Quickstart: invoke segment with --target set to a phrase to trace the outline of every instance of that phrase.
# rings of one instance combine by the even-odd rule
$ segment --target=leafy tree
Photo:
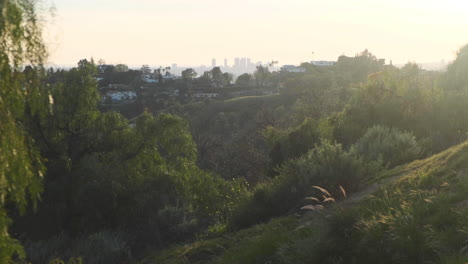
[[[432,110],[428,124],[431,134],[432,144],[438,150],[444,149],[451,145],[461,143],[467,139],[468,131],[468,110],[466,106],[468,102],[468,79],[466,73],[468,70],[468,45],[464,45],[458,53],[455,61],[449,65],[447,71],[441,78],[440,83],[441,89],[432,89],[431,92],[436,94],[432,100],[433,105],[431,109]]]
[[[265,67],[261,65],[259,65],[256,67],[256,71],[254,72],[254,76],[257,82],[257,86],[262,87],[264,86],[265,82],[267,79],[271,74],[268,67]]]
[[[230,73],[226,72],[222,74],[223,79],[223,83],[224,85],[228,85],[231,84],[231,83],[233,79],[233,75]]]
[[[252,78],[252,75],[248,73],[245,73],[241,75],[236,79],[236,85],[244,87],[248,87]]]
[[[44,172],[43,161],[38,152],[34,141],[28,134],[28,116],[32,115],[43,116],[47,111],[49,102],[47,94],[43,92],[40,80],[40,74],[43,70],[42,65],[46,55],[45,49],[41,36],[41,29],[37,22],[38,20],[35,2],[23,0],[16,1],[0,1],[0,9],[2,13],[0,17],[0,142],[0,263],[8,263],[14,253],[24,258],[24,253],[20,244],[8,234],[8,228],[11,222],[7,214],[7,206],[14,205],[24,212],[29,201],[35,205],[42,190],[41,183]],[[20,65],[30,64],[32,70],[24,74],[19,73]]]
[[[283,131],[276,129],[273,127],[269,127],[265,130],[264,135],[270,148],[269,156],[270,156],[271,165],[270,173],[272,173],[287,160],[298,158],[320,143],[322,139],[330,139],[331,135],[327,135],[323,128],[324,128],[325,124],[323,121],[319,123],[311,119],[306,119],[302,124],[296,127]]]
[[[115,67],[112,65],[108,65],[110,66],[106,66],[102,74],[104,80],[109,81],[111,83],[115,83],[115,77],[117,72]]]
[[[412,66],[407,66],[402,69],[388,68],[381,72],[370,75],[367,83],[359,87],[355,92],[353,97],[340,116],[335,124],[335,135],[338,140],[348,146],[354,143],[365,134],[367,128],[377,125],[384,125],[390,127],[394,127],[414,132],[418,138],[430,137],[434,130],[429,128],[433,123],[430,119],[434,120],[434,105],[437,99],[438,89],[434,87],[435,79],[439,76],[431,74],[424,74],[419,68]]]
[[[182,71],[182,78],[185,80],[191,80],[197,76],[197,72],[193,69],[191,68],[189,68]]]
[[[117,64],[115,67],[115,71],[118,72],[126,72],[130,69],[129,68],[126,64]]]
[[[221,67],[214,67],[211,71],[211,77],[214,84],[217,88],[222,87],[224,84],[224,77],[222,72],[220,68]]]
[[[198,78],[197,79],[198,84],[202,86],[209,87],[213,86],[212,85],[212,76],[211,71],[205,71],[202,76],[201,76]]]
[[[349,99],[350,90],[337,85],[336,74],[329,70],[321,72],[308,72],[302,75],[287,78],[282,89],[280,89],[280,94],[294,98],[295,98],[295,102],[293,106],[293,111],[290,119],[296,124],[300,123],[306,118],[320,119],[336,111],[340,111]]]
[[[468,90],[468,78],[466,72],[468,72],[468,45],[466,45],[460,49],[454,62],[448,66],[447,72],[443,79],[443,84],[446,90],[464,91],[466,93]]]
[[[381,71],[384,68],[385,60],[376,58],[376,56],[371,53],[366,49],[362,52],[354,57],[348,57],[343,55],[339,57],[337,62],[334,66],[342,77],[344,82],[342,84],[346,82],[365,82],[369,74]]]

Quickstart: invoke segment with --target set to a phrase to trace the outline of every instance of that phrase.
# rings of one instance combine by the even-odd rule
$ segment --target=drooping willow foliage
[[[15,252],[20,257],[24,255],[21,245],[9,235],[8,228],[10,221],[7,210],[13,210],[16,206],[20,211],[24,211],[28,202],[36,203],[42,190],[41,179],[44,172],[44,166],[32,139],[28,134],[25,123],[27,115],[39,115],[48,108],[42,99],[47,98],[47,95],[41,95],[40,75],[42,71],[42,65],[46,57],[46,53],[41,34],[41,28],[36,10],[36,2],[31,0],[0,0],[0,136],[0,263],[7,263]],[[20,68],[28,65],[36,70],[27,75],[20,73]]]

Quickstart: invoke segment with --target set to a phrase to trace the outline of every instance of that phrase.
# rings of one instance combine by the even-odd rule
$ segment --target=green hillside
[[[371,181],[367,187],[342,201],[326,207],[324,210],[308,211],[300,217],[298,213],[274,219],[268,222],[235,232],[221,234],[211,238],[200,239],[190,244],[180,245],[161,252],[157,252],[145,259],[142,263],[455,263],[465,263],[468,259],[468,141],[433,156],[398,167]]]

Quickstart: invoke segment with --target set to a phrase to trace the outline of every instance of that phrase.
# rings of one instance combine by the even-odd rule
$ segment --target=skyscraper
[[[224,67],[227,68],[228,67],[227,60],[225,57],[224,62]]]
[[[240,67],[243,69],[245,69],[247,65],[247,61],[246,58],[241,58],[240,61]]]
[[[212,67],[216,67],[216,60],[214,57],[212,60]]]

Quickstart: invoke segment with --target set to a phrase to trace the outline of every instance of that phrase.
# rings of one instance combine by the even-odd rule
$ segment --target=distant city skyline
[[[231,59],[232,63],[229,63],[229,59],[225,58],[222,60],[224,64],[218,63],[217,59],[213,58],[212,57],[211,62],[198,65],[186,65],[177,63],[165,64],[150,63],[130,64],[123,62],[114,63],[103,60],[108,65],[126,64],[131,69],[139,69],[144,65],[148,66],[152,69],[171,67],[171,72],[177,69],[176,73],[179,73],[183,70],[189,68],[198,69],[197,73],[200,75],[205,71],[211,70],[214,67],[219,67],[224,71],[228,70],[228,72],[241,74],[244,73],[252,73],[257,65],[261,65],[269,67],[272,70],[280,70],[281,67],[285,65],[291,65],[300,66],[301,63],[311,63],[323,60],[304,61],[300,63],[282,64],[277,61],[269,61],[265,62],[261,61],[257,61],[254,63],[250,63],[250,69],[244,70],[248,67],[240,67],[236,66],[236,60],[240,60],[237,62],[240,66],[240,61],[242,57],[237,57]],[[440,70],[445,68],[451,61],[441,60],[440,61],[424,62],[415,62],[418,64],[424,69],[431,70]],[[45,66],[49,67],[66,68],[76,67],[78,60],[76,63],[64,64],[58,64],[50,63]],[[389,60],[386,60],[386,64],[392,64],[397,67],[402,67],[407,63],[395,63]],[[93,58],[96,64],[98,63],[99,59]],[[213,59],[217,62],[213,67]],[[338,60],[324,60],[325,61],[331,61],[335,62]],[[275,62],[275,64],[271,66],[271,62]],[[233,70],[237,67],[237,71]],[[252,58],[245,58],[248,59]]]
[[[236,67],[241,65],[241,60],[243,59],[245,60],[244,65],[262,65],[264,66],[270,64],[272,61],[253,60],[250,58],[240,56],[233,58],[215,58],[207,59],[206,63],[200,64],[191,65],[187,64],[182,64],[178,62],[174,62],[167,64],[163,64],[155,62],[146,62],[135,64],[130,64],[123,61],[116,62],[109,61],[105,60],[107,59],[94,57],[84,58],[82,59],[93,59],[96,64],[97,64],[101,61],[106,64],[113,65],[121,64],[125,64],[130,67],[140,67],[144,65],[147,65],[153,68],[162,67],[174,67],[174,66],[186,68],[189,67],[206,67],[210,68],[215,67]],[[78,61],[74,63],[60,64],[56,65],[71,66],[75,66]],[[50,62],[49,65],[54,65],[55,63]],[[240,60],[238,61],[236,65],[236,60]]]
[[[151,64],[170,65],[174,63],[190,66],[199,65],[211,65],[211,58],[216,58],[219,65],[223,63],[224,58],[229,58],[229,64],[235,57],[249,57],[259,61],[277,61],[281,64],[298,64],[305,61],[318,60],[335,60],[342,54],[352,56],[367,49],[378,57],[399,65],[411,61],[422,63],[452,60],[460,47],[468,43],[468,21],[466,17],[468,2],[453,0],[440,1],[434,0],[403,0],[385,1],[363,0],[291,0],[286,2],[277,0],[240,0],[236,1],[218,0],[111,0],[44,0],[45,3],[54,3],[57,14],[45,26],[45,37],[50,53],[49,63],[73,65],[82,58],[104,59],[107,63],[132,65]]]

